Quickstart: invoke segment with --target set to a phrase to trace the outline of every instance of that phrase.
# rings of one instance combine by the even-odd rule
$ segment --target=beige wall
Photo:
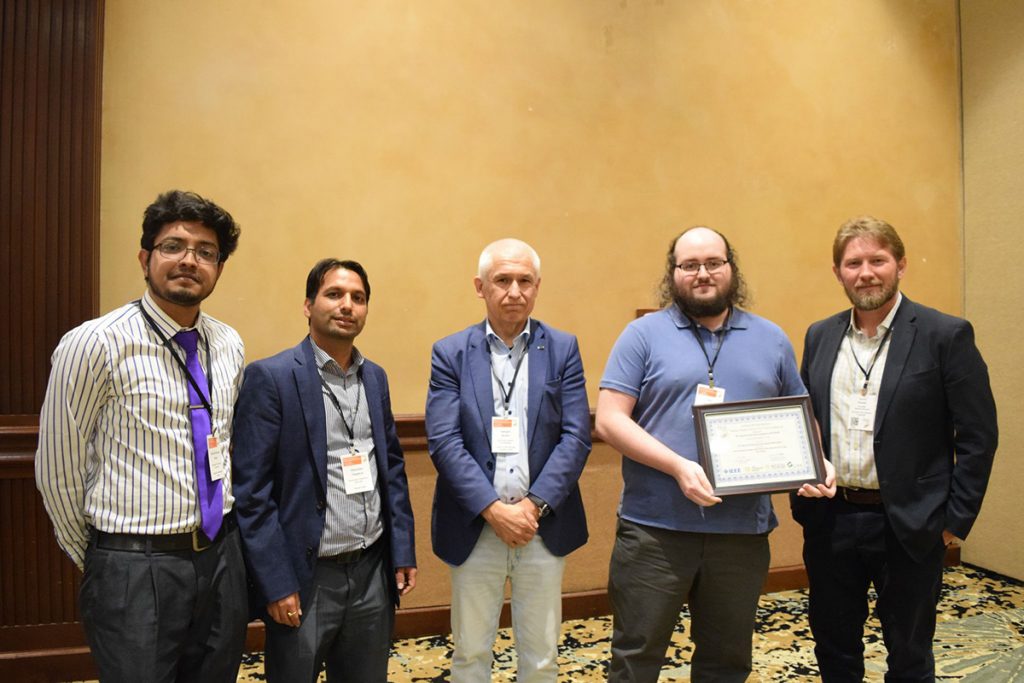
[[[532,242],[543,258],[543,283],[536,316],[579,335],[593,405],[607,352],[637,307],[650,306],[668,239],[684,227],[703,222],[724,231],[737,247],[754,296],[754,311],[782,324],[800,353],[805,326],[846,304],[830,272],[830,240],[838,224],[855,213],[873,212],[898,226],[911,253],[906,292],[939,308],[959,313],[962,297],[956,7],[954,0],[684,1],[589,0],[468,2],[464,0],[280,3],[107,0],[103,114],[101,305],[106,310],[142,292],[136,256],[141,210],[161,191],[174,186],[197,190],[227,207],[243,225],[242,241],[206,309],[239,329],[251,361],[296,343],[306,330],[301,305],[304,276],[315,259],[331,254],[364,262],[373,283],[371,315],[359,347],[390,372],[396,413],[422,413],[432,341],[483,317],[470,285],[479,249],[493,238],[512,234]],[[604,572],[618,482],[617,455],[597,452],[583,482],[592,517],[592,544],[572,561],[582,572]],[[785,503],[778,508],[785,526],[774,536],[775,565],[799,563],[798,542]],[[430,465],[416,463],[418,495],[418,509],[429,506]],[[429,530],[429,515],[418,515],[421,534]]]
[[[1024,377],[1018,340],[1024,337],[1024,323],[1019,315],[1024,287],[1020,227],[1024,211],[1024,69],[1024,5],[1010,0],[972,0],[961,4],[963,80],[965,220],[965,309],[976,330],[978,343],[989,365],[1000,418],[1000,444],[983,512],[962,552],[965,560],[1024,580],[1024,521],[1020,506],[1024,464],[1018,456],[1024,446],[1024,428],[1018,415],[1024,400]]]
[[[398,1],[273,3],[107,1],[103,125],[101,305],[105,310],[139,294],[142,284],[135,256],[142,210],[158,192],[173,186],[192,188],[224,204],[244,226],[241,242],[207,308],[239,329],[254,360],[298,341],[305,329],[300,307],[305,273],[318,257],[334,254],[363,260],[375,285],[370,318],[361,346],[392,375],[397,413],[422,412],[431,341],[483,317],[470,285],[478,250],[491,238],[514,233],[534,243],[544,259],[544,276],[537,316],[579,334],[593,398],[608,349],[637,306],[649,305],[668,239],[681,228],[703,221],[726,232],[738,248],[760,313],[781,323],[798,345],[807,324],[845,304],[829,272],[829,240],[840,222],[854,213],[877,212],[902,230],[912,256],[906,289],[947,311],[960,308],[958,96],[954,3],[943,2],[835,1],[533,2]]]

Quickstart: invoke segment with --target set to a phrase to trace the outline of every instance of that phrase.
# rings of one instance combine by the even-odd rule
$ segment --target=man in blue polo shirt
[[[698,462],[692,415],[693,402],[735,401],[805,394],[790,342],[777,325],[737,307],[746,298],[734,251],[722,235],[704,226],[682,232],[670,245],[662,288],[663,310],[630,322],[613,347],[600,386],[596,420],[597,434],[622,453],[624,486],[610,567],[609,592],[614,612],[609,681],[656,681],[682,604],[689,603],[694,653],[691,664],[691,681],[745,681],[751,670],[751,641],[758,598],[769,566],[768,534],[778,523],[767,494],[717,497]],[[827,487],[804,485],[799,494],[814,497],[835,493],[830,475]]]

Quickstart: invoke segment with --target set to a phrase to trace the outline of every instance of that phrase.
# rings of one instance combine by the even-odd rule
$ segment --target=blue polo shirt
[[[708,382],[708,362],[693,332],[690,321],[674,305],[630,322],[615,343],[599,386],[636,397],[632,418],[646,431],[684,458],[698,462],[692,407],[697,385]],[[673,478],[624,456],[622,467],[624,486],[618,514],[630,521],[656,527],[687,532],[761,534],[778,525],[769,494],[728,495],[721,503],[704,509],[687,499]],[[714,370],[715,386],[724,388],[726,402],[807,394],[796,365],[793,347],[777,324],[735,307],[726,326]],[[711,359],[717,344],[710,331],[697,325]]]

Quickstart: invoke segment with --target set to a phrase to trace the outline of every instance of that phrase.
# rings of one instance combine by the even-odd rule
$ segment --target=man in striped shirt
[[[240,384],[245,349],[236,331],[200,311],[200,303],[212,293],[227,259],[237,245],[240,230],[228,212],[197,194],[175,190],[162,194],[144,213],[139,261],[148,287],[141,298],[67,332],[52,355],[52,370],[41,414],[35,477],[59,544],[83,572],[79,609],[102,681],[235,681],[243,648],[247,621],[245,573],[233,510],[228,443],[233,409]]]
[[[366,272],[359,263],[328,258],[317,263],[307,276],[304,312],[309,322],[309,335],[296,346],[248,366],[236,410],[234,458],[239,520],[247,563],[266,627],[266,672],[269,682],[315,681],[325,662],[329,679],[364,682],[386,681],[395,606],[416,583],[413,518],[404,461],[391,408],[388,381],[384,369],[364,357],[353,344],[366,322],[371,291]]]

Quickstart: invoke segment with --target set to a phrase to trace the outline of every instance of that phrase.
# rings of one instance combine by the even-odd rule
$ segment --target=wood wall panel
[[[72,622],[77,620],[77,598],[80,574],[59,548],[53,538],[53,531],[36,490],[32,479],[0,480],[0,545],[4,553],[2,584],[3,603],[0,607],[0,627]]]
[[[64,332],[96,314],[98,301],[98,256],[100,124],[103,0],[3,0],[0,12],[0,208],[0,321],[0,415],[30,416],[39,413],[48,374],[50,354]]]
[[[78,621],[77,600],[81,574],[56,544],[52,528],[35,485],[33,473],[33,461],[37,427],[0,427],[0,652],[10,646],[11,627],[17,627],[72,623]]]
[[[102,46],[104,0],[2,0],[0,7],[0,676],[20,680],[66,680],[70,671],[93,673],[76,611],[80,573],[58,547],[34,482],[32,462],[37,440],[38,414],[45,391],[51,352],[66,331],[97,314]],[[54,659],[41,654],[52,649],[62,654]],[[39,656],[24,657],[24,651],[35,651]]]

